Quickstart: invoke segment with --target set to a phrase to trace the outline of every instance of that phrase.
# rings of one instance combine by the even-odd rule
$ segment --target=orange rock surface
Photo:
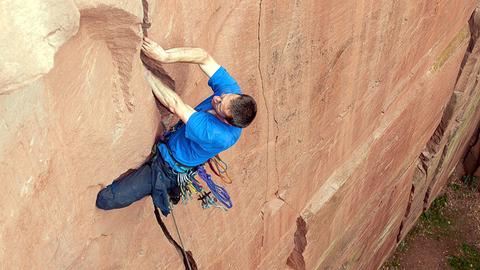
[[[460,159],[480,117],[478,108],[480,96],[476,80],[479,70],[475,17],[470,18],[475,8],[475,0],[337,1],[315,0],[291,1],[152,1],[76,0],[1,1],[2,45],[0,55],[0,175],[3,191],[0,201],[0,269],[183,269],[179,255],[164,237],[155,221],[151,199],[147,197],[127,208],[108,212],[95,209],[95,198],[102,185],[145,162],[156,136],[163,131],[162,125],[175,123],[165,111],[157,108],[154,98],[144,79],[144,68],[139,58],[142,30],[165,47],[202,46],[236,78],[244,91],[257,99],[259,110],[256,121],[246,129],[238,143],[222,155],[229,164],[234,183],[227,187],[235,205],[231,211],[202,210],[197,203],[175,206],[174,212],[186,248],[191,251],[200,269],[376,269],[435,197]],[[195,105],[210,94],[206,78],[197,66],[185,64],[172,64],[165,67],[175,81],[177,91],[188,104]],[[177,239],[172,219],[168,216],[166,224]]]

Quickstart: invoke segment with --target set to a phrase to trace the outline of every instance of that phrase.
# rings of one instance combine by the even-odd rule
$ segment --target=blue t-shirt
[[[191,166],[196,166],[204,163],[217,154],[227,149],[236,143],[241,134],[242,128],[232,126],[222,122],[214,115],[207,111],[213,109],[211,104],[213,96],[219,96],[225,93],[241,94],[241,89],[237,83],[222,66],[209,78],[208,84],[213,90],[214,94],[209,97],[195,107],[196,112],[193,113],[185,125],[181,125],[181,127],[169,136],[168,146],[176,161],[184,165]],[[178,172],[183,171],[180,167],[176,165],[165,144],[159,144],[158,149],[165,161],[174,169]]]

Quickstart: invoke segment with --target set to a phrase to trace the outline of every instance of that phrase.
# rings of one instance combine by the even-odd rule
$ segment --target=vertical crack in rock
[[[276,193],[277,197],[286,203],[285,199],[279,196],[281,182],[280,184],[280,176],[278,168],[277,149],[277,144],[279,136],[278,133],[278,124],[275,118],[275,114],[274,113],[273,117],[276,124],[276,133],[274,147],[274,164],[277,182],[277,186]]]
[[[402,237],[403,230],[405,223],[407,219],[410,214],[411,208],[413,202],[415,191],[415,183],[412,183],[411,190],[409,197],[409,199],[402,222],[401,222],[397,236],[397,238],[396,242],[399,243]]]
[[[259,0],[258,26],[257,32],[258,50],[258,58],[257,67],[260,78],[261,86],[261,91],[263,99],[265,106],[267,117],[267,137],[266,144],[267,148],[266,157],[267,173],[266,178],[264,202],[267,202],[268,187],[269,181],[269,150],[268,143],[270,135],[270,114],[266,96],[264,87],[264,83],[262,70],[261,65],[261,28],[262,5],[263,0]]]
[[[171,89],[174,91],[176,90],[175,83],[173,79],[166,71],[161,64],[151,59],[142,52],[141,51],[140,56],[141,60],[146,68],[164,83]],[[155,102],[160,111],[161,119],[160,123],[163,130],[162,132],[170,128],[173,115],[165,109],[165,107],[155,98]],[[143,19],[141,25],[143,37],[148,37],[148,30],[151,26],[151,23],[149,15],[149,5],[148,0],[142,0],[143,14]]]
[[[261,238],[261,245],[259,249],[261,251],[265,245],[265,234],[266,230],[265,219],[265,213],[262,207],[262,210],[260,212],[260,216],[263,228]]]
[[[425,195],[423,202],[424,202],[424,208],[423,206],[424,211],[428,209],[431,193],[433,187],[437,181],[438,179],[439,172],[443,170],[444,166],[445,158],[448,152],[448,142],[447,144],[443,149],[440,159],[436,168],[431,178],[431,182],[430,182],[426,192]]]
[[[436,167],[433,173],[424,198],[424,210],[427,210],[431,199],[433,186],[434,187],[438,180],[438,176],[442,173],[445,168],[444,164],[450,161],[448,157],[452,147],[458,146],[454,143],[456,130],[462,123],[458,123],[457,127],[452,128],[453,130],[448,137]],[[457,96],[460,95],[455,91],[454,91],[445,109],[440,123],[430,141],[429,140],[429,145],[433,139],[438,139],[432,142],[439,144],[445,134],[445,131],[453,120],[455,120],[459,117],[454,115],[459,103]],[[463,73],[463,70],[471,55],[477,42],[480,30],[475,21],[476,11],[471,16],[468,23],[469,24],[470,38],[469,43],[461,64],[454,89],[457,89],[458,85],[456,84],[461,84],[460,79]],[[470,76],[474,76],[475,80],[471,89],[476,89],[479,75],[477,70],[477,74]]]
[[[431,180],[425,194],[424,201],[424,210],[428,209],[428,203],[432,187],[435,183],[439,170],[443,167],[443,163],[446,152],[446,146],[442,150],[441,157],[437,165],[433,174],[429,177],[428,171],[433,159],[436,157],[440,149],[442,140],[445,135],[445,131],[448,125],[452,118],[453,114],[452,110],[448,109],[450,108],[454,102],[453,94],[444,112],[441,120],[434,133],[431,138],[427,144],[426,149],[420,156],[421,163],[423,168],[425,172],[425,180],[431,179]]]
[[[142,52],[140,55],[141,60],[146,68],[151,72],[157,77],[171,89],[175,91],[176,87],[175,86],[175,82],[173,79],[166,71],[160,63],[153,60],[148,57]],[[142,0],[143,11],[143,15],[142,30],[144,36],[147,37],[148,35],[148,30],[151,26],[149,15],[149,5],[147,0]],[[170,112],[167,116],[171,116]],[[163,121],[162,124],[166,124]],[[163,127],[166,128],[166,126]]]
[[[139,37],[133,27],[138,26],[137,18],[133,15],[120,9],[106,6],[100,6],[96,8],[83,10],[81,13],[81,23],[85,25],[91,39],[104,42],[111,54],[115,71],[112,81],[114,88],[113,96],[112,96],[115,108],[116,120],[114,134],[114,141],[119,138],[123,132],[128,113],[134,111],[134,103],[133,94],[129,86],[132,74],[133,66],[133,60],[136,53],[139,41]]]
[[[412,213],[412,204],[423,197],[423,211],[427,210],[431,199],[433,189],[437,183],[441,174],[449,162],[449,154],[451,151],[450,147],[456,147],[456,145],[451,145],[454,140],[454,135],[459,124],[457,118],[456,112],[460,110],[462,95],[463,93],[455,91],[461,83],[461,75],[469,57],[473,50],[479,35],[478,27],[474,26],[475,13],[473,13],[469,20],[470,40],[459,70],[453,92],[443,112],[441,120],[424,149],[420,154],[418,158],[418,164],[413,177],[411,191],[409,200],[404,217],[401,223],[397,237],[397,244],[404,235],[404,231],[407,225],[406,223],[411,221],[412,215],[417,215],[417,213]],[[468,36],[463,29],[457,36]],[[476,87],[478,79],[478,73],[474,85]],[[465,88],[461,85],[460,88]]]
[[[463,59],[457,76],[456,83],[458,82],[465,66],[470,55],[471,54],[480,34],[480,29],[479,27],[475,25],[475,19],[476,11],[474,11],[471,16],[468,22],[469,29],[470,33],[470,37],[469,44]]]
[[[147,0],[142,0],[143,14],[142,28],[142,32],[144,37],[148,37],[148,30],[151,26],[151,24],[149,16],[149,5]]]
[[[297,228],[294,234],[294,248],[290,254],[287,260],[286,265],[296,270],[306,270],[305,261],[303,255],[303,253],[305,250],[307,243],[306,235],[308,230],[307,225],[304,219],[300,216],[296,220]]]

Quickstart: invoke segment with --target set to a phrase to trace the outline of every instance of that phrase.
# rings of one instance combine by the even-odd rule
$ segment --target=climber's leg
[[[159,154],[157,157],[153,159],[151,167],[154,176],[155,176],[152,182],[152,196],[154,205],[160,209],[163,215],[167,216],[170,212],[170,201],[175,204],[179,202],[180,196],[180,191],[177,185],[177,175],[166,163]]]
[[[97,195],[96,206],[101,209],[107,210],[121,208],[125,207],[146,196],[151,194],[152,186],[152,169],[150,163],[146,163],[136,170],[131,173],[121,177],[108,186],[102,189]]]

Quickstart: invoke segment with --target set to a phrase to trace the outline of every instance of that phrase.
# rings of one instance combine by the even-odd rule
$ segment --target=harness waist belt
[[[179,173],[187,172],[195,168],[197,166],[191,166],[185,165],[181,163],[177,160],[176,159],[173,154],[167,143],[163,142],[159,142],[159,144],[164,144],[171,158],[174,163],[174,165],[181,169],[183,171]]]

